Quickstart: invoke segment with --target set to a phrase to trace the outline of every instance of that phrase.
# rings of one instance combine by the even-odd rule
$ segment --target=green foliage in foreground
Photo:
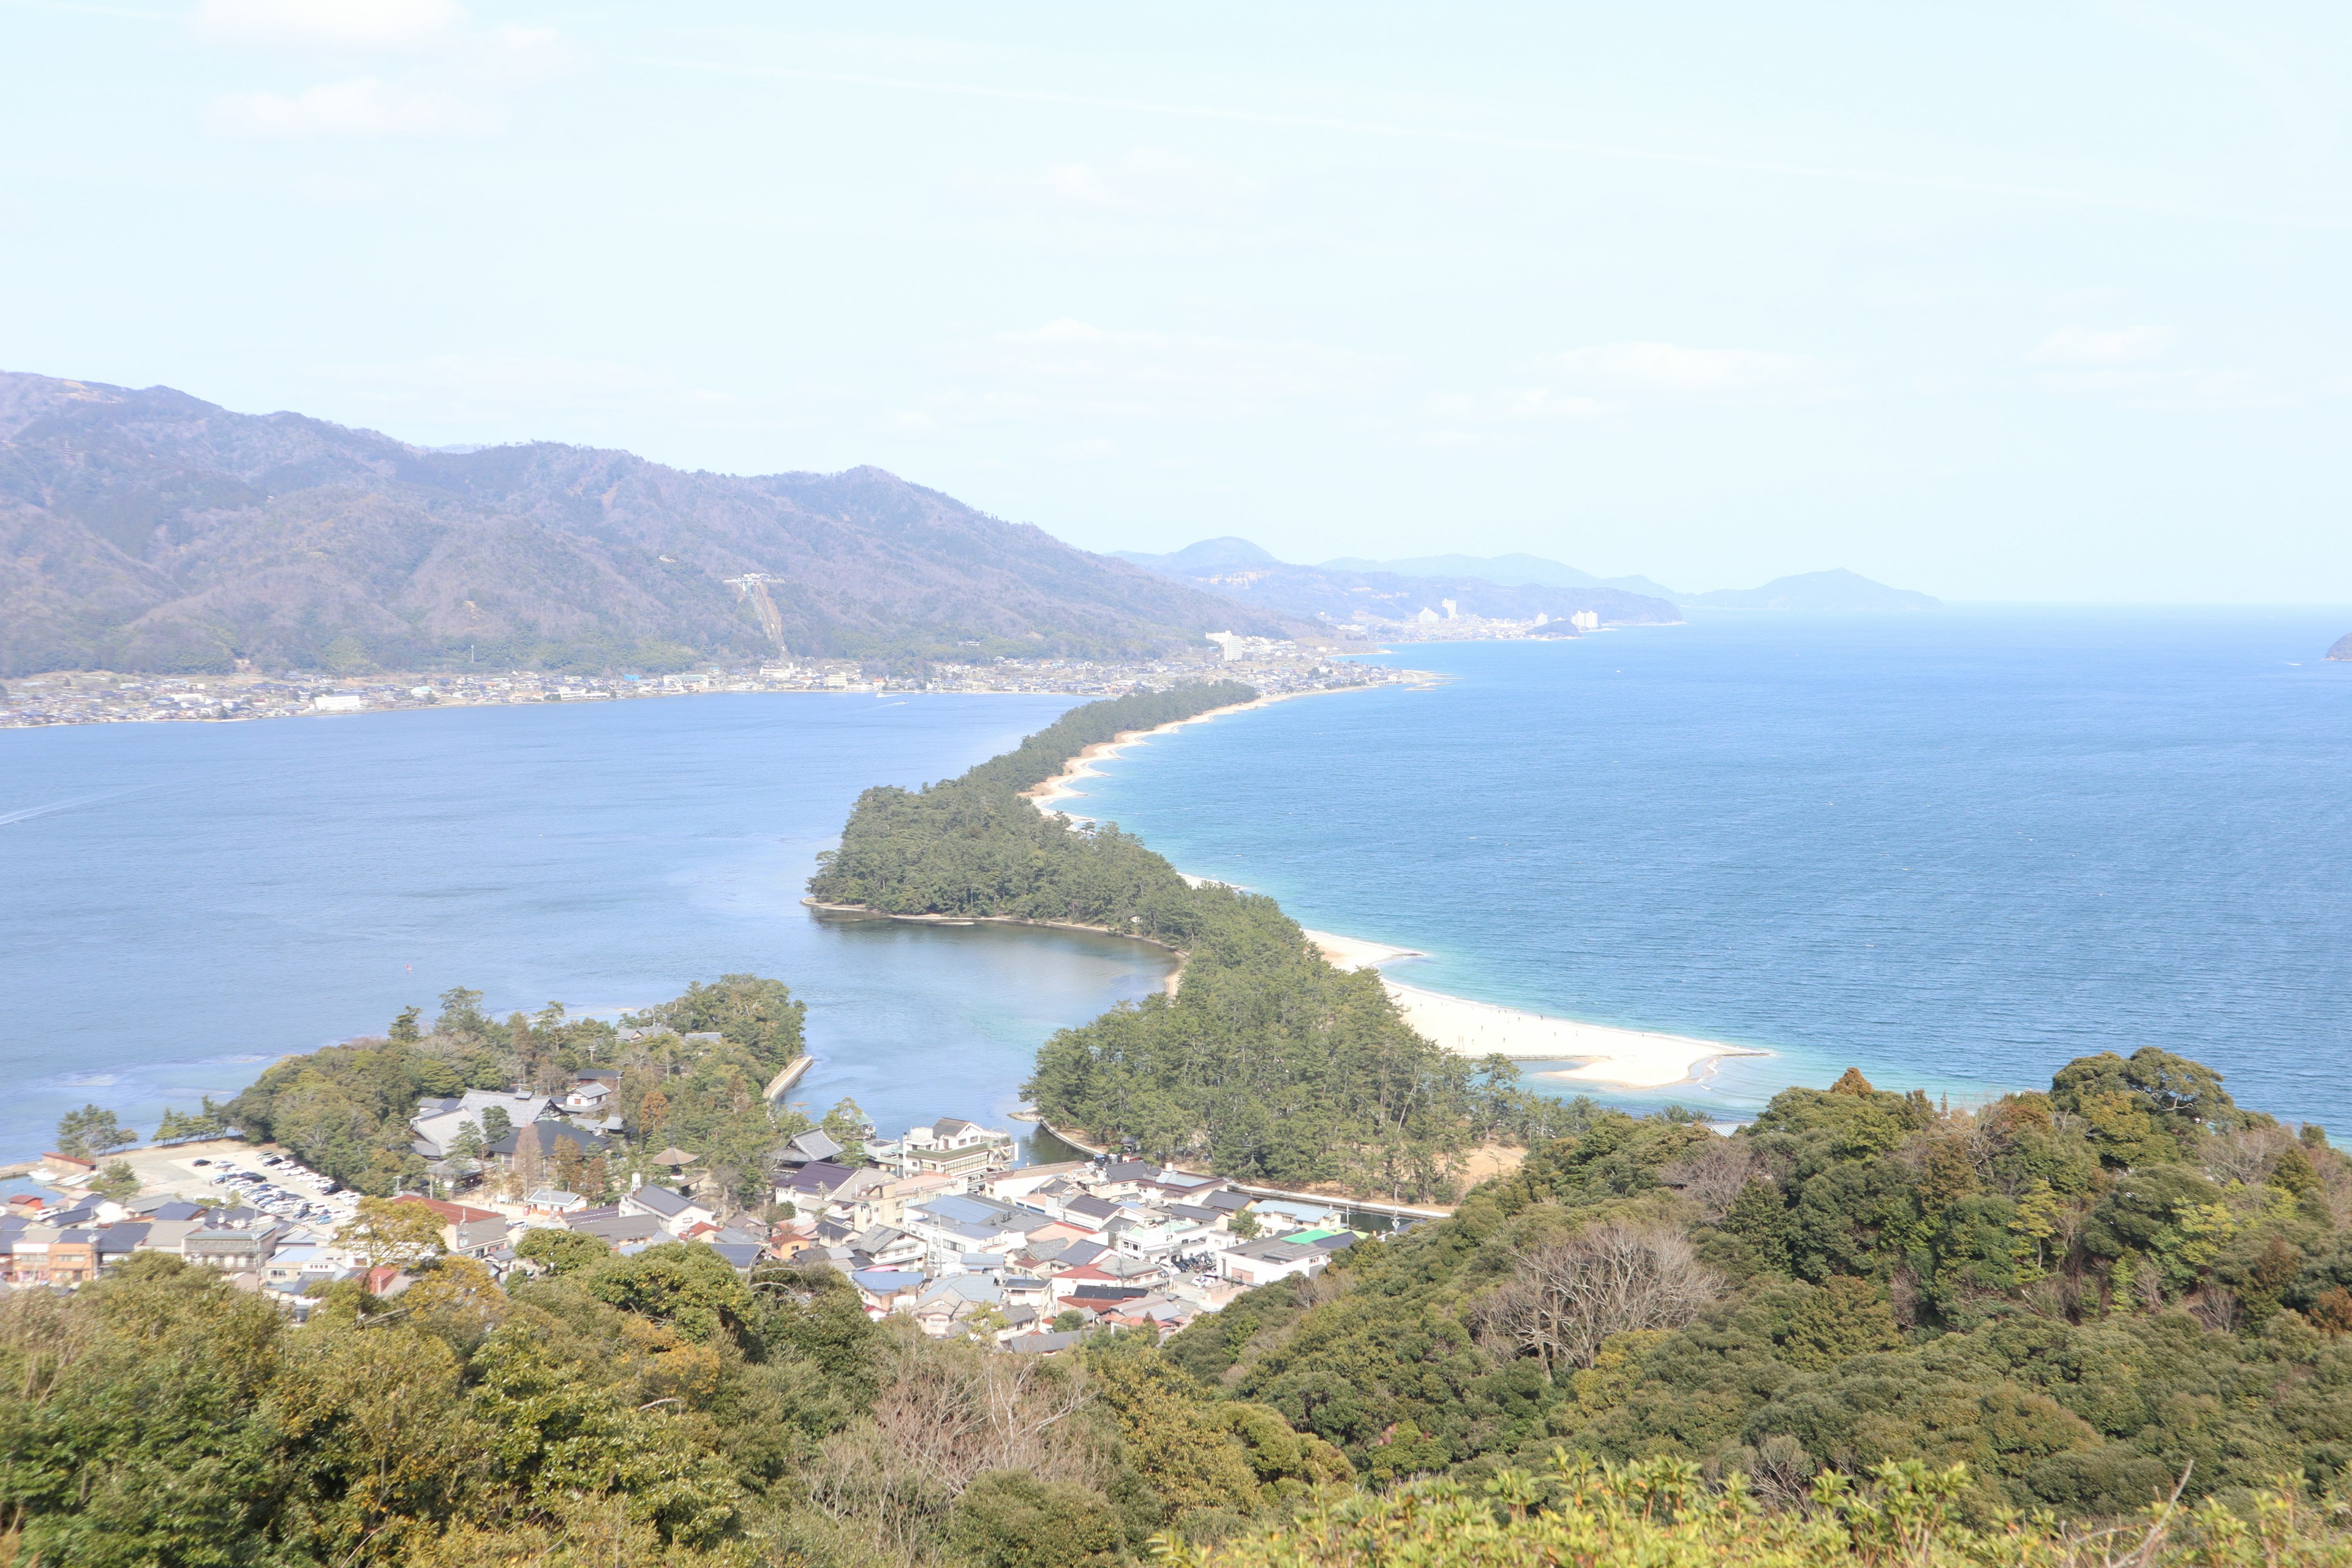
[[[2307,1568],[2352,1563],[2352,1536],[2344,1531],[2340,1506],[2310,1507],[2293,1485],[2252,1494],[2243,1515],[2210,1500],[2197,1508],[2160,1498],[2137,1518],[2095,1529],[2066,1525],[2048,1514],[1996,1516],[1979,1526],[1964,1522],[1973,1500],[1967,1468],[1888,1462],[1859,1487],[1842,1475],[1823,1476],[1803,1508],[1767,1512],[1739,1480],[1711,1489],[1688,1462],[1664,1459],[1600,1468],[1556,1452],[1548,1476],[1506,1471],[1476,1491],[1453,1483],[1427,1483],[1381,1497],[1352,1497],[1265,1531],[1202,1548],[1175,1536],[1157,1543],[1162,1568],[1328,1568],[1383,1563],[1421,1568],[1553,1568],[1559,1564],[1653,1568],[1813,1568],[1890,1564],[1933,1568]]]
[[[1021,1358],[867,1321],[851,1285],[833,1270],[767,1266],[745,1282],[709,1247],[671,1242],[628,1258],[562,1248],[561,1271],[501,1290],[471,1259],[439,1258],[394,1298],[337,1285],[304,1325],[211,1271],[145,1254],[79,1292],[23,1291],[0,1302],[0,1563],[58,1568],[303,1568],[310,1565],[668,1564],[675,1568],[858,1568],[978,1563],[1044,1568],[1134,1562],[1157,1531],[1229,1533],[1347,1478],[1346,1462],[1262,1406],[1212,1404],[1147,1346],[1110,1339],[1078,1358]]]
[[[1986,1506],[2047,1507],[2071,1516],[2128,1513],[2192,1468],[2188,1495],[2241,1497],[2284,1474],[2322,1490],[2352,1481],[2352,1165],[2313,1127],[2298,1135],[2234,1104],[2210,1070],[2150,1049],[2082,1059],[2059,1072],[2053,1090],[1955,1111],[1847,1078],[1833,1090],[1786,1089],[1754,1124],[1727,1138],[1670,1121],[1588,1109],[1586,1124],[1467,1198],[1452,1220],[1350,1250],[1310,1290],[1286,1284],[1256,1291],[1171,1340],[1167,1354],[1198,1377],[1330,1440],[1374,1479],[1443,1473],[1471,1480],[1540,1464],[1556,1444],[1619,1461],[1669,1455],[1794,1500],[1825,1469],[1857,1475],[1893,1459],[1970,1467]],[[1654,1275],[1639,1286],[1668,1307],[1645,1317],[1580,1298],[1579,1263],[1602,1237],[1632,1237]]]
[[[808,1123],[794,1112],[772,1110],[761,1092],[776,1069],[803,1053],[804,1007],[780,981],[750,974],[729,974],[623,1023],[661,1032],[625,1044],[614,1024],[569,1016],[560,1003],[500,1022],[483,1014],[479,992],[448,991],[429,1027],[411,1007],[381,1039],[363,1039],[280,1060],[228,1104],[206,1110],[249,1137],[285,1145],[313,1168],[362,1192],[382,1194],[414,1186],[424,1173],[407,1125],[421,1098],[523,1087],[558,1093],[581,1068],[600,1068],[621,1071],[621,1100],[634,1153],[650,1152],[677,1142],[714,1170],[756,1189],[761,1155]],[[621,1173],[607,1165],[538,1172],[593,1198]],[[683,1038],[705,1031],[719,1035],[717,1042]]]
[[[1564,1125],[1559,1102],[1517,1089],[1517,1070],[1502,1059],[1475,1064],[1419,1037],[1402,1020],[1374,973],[1335,971],[1271,900],[1220,886],[1190,887],[1167,861],[1114,826],[1085,826],[1039,811],[1018,792],[1049,777],[1089,743],[1253,698],[1249,688],[1223,682],[1084,705],[1003,755],[921,791],[867,790],[809,887],[818,900],[903,914],[1006,917],[1076,924],[1159,941],[1186,953],[1179,994],[1152,997],[1049,1040],[1024,1090],[1055,1125],[1156,1157],[1183,1159],[1237,1178],[1292,1184],[1330,1183],[1408,1198],[1452,1195],[1458,1157],[1480,1142],[1541,1139]]]
[[[57,1152],[78,1158],[89,1159],[138,1141],[136,1131],[121,1124],[115,1113],[92,1103],[63,1115],[57,1129]]]

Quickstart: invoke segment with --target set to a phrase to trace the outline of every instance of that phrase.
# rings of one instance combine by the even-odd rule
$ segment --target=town
[[[177,675],[98,671],[58,672],[13,677],[0,689],[0,728],[103,722],[234,721],[447,707],[625,700],[717,693],[774,692],[899,695],[916,692],[1097,697],[1164,687],[1211,674],[1245,679],[1263,693],[1282,694],[1427,680],[1423,673],[1330,661],[1289,643],[1219,633],[1202,659],[1099,662],[1067,659],[982,659],[893,665],[861,660],[782,658],[757,664],[708,665],[680,673],[612,675],[515,669],[419,672],[238,671]]]
[[[365,1200],[280,1151],[231,1138],[207,1138],[94,1158],[55,1152],[26,1167],[0,1215],[0,1280],[14,1288],[79,1288],[138,1253],[166,1253],[212,1269],[304,1319],[331,1285],[358,1279],[375,1297],[397,1296],[426,1257],[397,1257],[369,1239],[405,1210],[434,1216],[435,1253],[476,1259],[496,1279],[539,1272],[560,1243],[532,1241],[544,1232],[584,1238],[624,1257],[673,1242],[709,1247],[743,1277],[768,1262],[829,1268],[847,1277],[870,1318],[907,1317],[929,1337],[969,1337],[1018,1354],[1062,1352],[1097,1328],[1148,1330],[1163,1338],[1255,1285],[1320,1272],[1369,1223],[1333,1202],[1276,1194],[1112,1154],[1026,1165],[1013,1134],[950,1116],[885,1141],[866,1123],[848,1144],[824,1130],[800,1132],[772,1153],[761,1181],[771,1201],[751,1212],[688,1150],[663,1148],[615,1201],[596,1203],[560,1184],[616,1142],[613,1075],[587,1070],[562,1094],[476,1090],[419,1100],[409,1125],[430,1191]]]

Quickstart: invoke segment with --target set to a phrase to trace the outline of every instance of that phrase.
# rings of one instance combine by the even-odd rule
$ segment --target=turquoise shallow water
[[[577,1010],[642,1006],[724,971],[781,976],[809,1002],[814,1068],[795,1095],[820,1107],[851,1093],[890,1131],[942,1114],[1001,1118],[1045,1035],[1160,984],[1166,964],[1143,945],[1066,934],[817,922],[797,903],[805,879],[863,787],[948,775],[1013,744],[1070,705],[1058,698],[741,695],[604,704],[470,709],[235,724],[141,724],[0,731],[0,1157],[38,1152],[63,1110],[95,1100],[149,1131],[161,1107],[232,1092],[277,1056],[382,1029],[401,1007],[464,984],[501,1012],[562,1000]]]
[[[1572,642],[1415,645],[1390,661],[1447,673],[1444,688],[1317,697],[1190,728],[1125,753],[1072,809],[1118,821],[1187,869],[1271,892],[1304,924],[1427,952],[1391,973],[1417,985],[1546,1013],[1767,1047],[1771,1058],[1727,1060],[1710,1081],[1623,1101],[1678,1100],[1736,1118],[1790,1081],[1823,1084],[1851,1062],[1884,1084],[1969,1096],[2036,1085],[2074,1055],[2154,1044],[2216,1065],[2247,1104],[2352,1129],[2352,666],[2321,662],[2352,612],[1982,608],[1910,616],[1831,618],[1720,612],[1686,626],[1610,632]]]

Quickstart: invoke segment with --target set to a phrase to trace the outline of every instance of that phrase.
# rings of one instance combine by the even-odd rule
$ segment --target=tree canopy
[[[868,789],[809,887],[817,900],[893,913],[1007,918],[1074,924],[1161,942],[1184,954],[1176,995],[1151,997],[1048,1040],[1024,1090],[1054,1125],[1153,1156],[1195,1162],[1224,1175],[1288,1184],[1329,1183],[1403,1198],[1451,1195],[1458,1158],[1479,1142],[1541,1138],[1565,1125],[1559,1102],[1522,1092],[1507,1061],[1475,1062],[1437,1047],[1406,1025],[1375,974],[1335,970],[1272,900],[1217,885],[1192,886],[1165,860],[1113,824],[1084,825],[1039,810],[1019,792],[1052,775],[1089,743],[1254,698],[1248,687],[1220,682],[1086,704],[1005,754],[922,790]]]

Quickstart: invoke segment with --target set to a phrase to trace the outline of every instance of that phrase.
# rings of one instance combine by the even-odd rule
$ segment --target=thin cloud
[[[202,0],[191,25],[201,37],[265,48],[336,54],[414,54],[436,52],[449,47],[468,26],[468,13],[453,0]]]
[[[437,89],[387,83],[369,77],[314,87],[292,96],[266,92],[234,95],[216,101],[206,110],[206,126],[218,134],[247,138],[428,138],[489,134],[504,128],[504,112],[496,107],[469,103]]]
[[[2190,219],[2340,232],[2352,229],[2352,221],[2301,214],[2251,211],[2032,184],[1679,152],[1580,140],[1522,137],[1443,126],[1412,125],[992,86],[638,56],[631,63],[666,68],[1009,101],[1033,102],[1190,119],[1329,132],[1371,137],[1448,142],[1767,174],[1858,184],[2056,202],[2065,205]]]
[[[2157,325],[2137,325],[2111,330],[2096,330],[2070,325],[2053,332],[2025,356],[2030,364],[2105,366],[2136,363],[2154,359],[2171,344],[2173,334],[2169,328]]]
[[[1815,395],[1826,389],[1832,379],[1828,366],[1808,356],[1739,348],[1697,348],[1654,341],[1633,341],[1574,349],[1552,357],[1548,365],[1571,386],[1619,395],[1743,400]]]
[[[1537,386],[1475,395],[1440,393],[1430,395],[1423,410],[1427,417],[1455,423],[1529,423],[1591,420],[1618,412],[1623,405],[1616,401],[1570,393],[1556,387]]]
[[[1006,177],[963,181],[964,194],[977,198],[1102,216],[1154,219],[1223,218],[1238,216],[1256,205],[1264,191],[1262,183],[1222,167],[1155,148],[1139,148],[1115,158],[1053,165],[1044,170]]]
[[[963,420],[1080,415],[1139,417],[1217,418],[1252,416],[1281,405],[1354,399],[1385,384],[1394,374],[1391,362],[1304,342],[1248,340],[1208,334],[1110,329],[1066,317],[1033,329],[998,333],[966,349],[953,364],[963,384],[935,396],[925,412],[942,418]]]

